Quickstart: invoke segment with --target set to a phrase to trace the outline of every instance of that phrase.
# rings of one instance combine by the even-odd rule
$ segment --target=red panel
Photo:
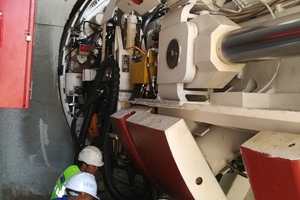
[[[114,127],[115,132],[117,133],[118,137],[121,142],[124,149],[128,155],[130,159],[134,162],[135,166],[140,169],[141,173],[142,171],[146,177],[159,189],[161,189],[159,185],[152,176],[144,164],[138,152],[133,143],[130,135],[126,125],[126,119],[131,116],[136,112],[132,111],[128,111],[128,113],[125,112],[123,116],[117,117],[111,116],[111,121]]]
[[[296,200],[300,199],[300,160],[291,160],[279,158],[270,157],[270,155],[265,154],[253,151],[249,149],[242,148],[243,153],[243,157],[246,167],[251,185],[254,195],[256,200],[265,200],[269,199],[276,200]]]
[[[115,132],[117,133],[118,137],[121,142],[124,149],[128,155],[134,162],[144,173],[155,186],[162,191],[166,192],[175,200],[190,200],[194,199],[179,171],[171,151],[164,131],[154,129],[149,127],[134,123],[128,121],[134,116],[138,118],[150,109],[148,108],[137,107],[126,110],[119,111],[111,116],[111,120],[113,124]]]
[[[160,187],[172,197],[172,199],[179,200],[190,200],[194,199],[186,184],[181,175],[175,162],[168,144],[166,136],[164,131],[153,129],[148,127],[133,123],[127,121],[126,123],[131,137],[135,147],[145,165],[149,171],[155,179],[155,182],[159,183]]]
[[[11,108],[28,108],[30,97],[32,53],[34,30],[35,0],[23,1],[25,0],[5,0],[0,2],[0,11],[2,14],[0,17],[0,82],[1,85],[0,90],[0,107]]]
[[[294,139],[300,136],[289,135],[287,134],[281,135],[277,133],[275,134],[261,133],[241,146],[242,155],[252,189],[256,200],[296,200],[300,199],[300,159],[298,151],[299,139]],[[288,140],[290,136],[294,137],[289,141],[295,142],[295,146],[287,145],[289,144]],[[280,155],[276,154],[280,151]],[[292,156],[294,152],[296,156]],[[282,157],[283,154],[287,157]],[[266,153],[271,152],[273,153]]]

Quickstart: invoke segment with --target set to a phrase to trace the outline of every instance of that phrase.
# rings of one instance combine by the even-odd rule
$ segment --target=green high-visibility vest
[[[52,193],[50,200],[54,199],[55,198],[59,198],[63,196],[64,195],[65,187],[66,182],[75,174],[79,172],[80,172],[80,170],[77,165],[72,165],[63,171],[63,172],[59,177],[56,182],[56,185],[53,190]]]

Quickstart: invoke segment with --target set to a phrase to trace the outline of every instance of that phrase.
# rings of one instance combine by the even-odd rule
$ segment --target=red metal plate
[[[256,200],[289,200],[295,200],[300,199],[300,147],[300,136],[295,134],[284,133],[268,131],[262,131],[241,146],[241,150],[244,162],[253,192]]]
[[[192,195],[184,181],[178,168],[168,144],[165,132],[160,130],[156,130],[148,127],[142,126],[138,124],[127,122],[128,128],[134,144],[147,168],[150,172],[155,178],[155,181],[159,183],[161,188],[170,195],[171,195],[172,199],[177,199],[192,200],[194,199]]]
[[[167,140],[165,131],[155,129],[129,121],[134,117],[138,118],[143,116],[143,113],[147,113],[147,108],[135,107],[127,110],[119,111],[111,116],[111,120],[114,126],[114,128],[124,148],[130,157],[153,183],[157,187],[161,190],[168,193],[173,199],[181,199],[190,200],[194,199],[185,182],[180,172],[174,159]]]
[[[126,124],[126,119],[135,114],[136,111],[132,110],[126,110],[116,113],[115,114],[111,116],[111,121],[114,127],[115,132],[117,133],[118,137],[121,142],[124,149],[137,168],[159,189],[161,190],[161,188],[157,182],[155,180],[146,167],[139,153],[135,147],[132,140]],[[145,111],[145,108],[141,110]]]
[[[0,85],[1,83],[0,92],[0,107],[9,108],[29,108],[31,80],[32,54],[34,30],[35,0],[26,1],[22,0],[13,0],[11,1],[0,1],[0,12],[2,13],[0,19]]]

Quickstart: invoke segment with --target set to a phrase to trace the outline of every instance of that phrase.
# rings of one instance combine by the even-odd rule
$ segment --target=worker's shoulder
[[[66,168],[63,172],[63,174],[68,175],[72,175],[76,173],[80,172],[80,170],[78,166],[76,165],[70,165],[70,166]]]
[[[71,177],[75,174],[81,171],[77,165],[72,165],[68,167],[62,172],[57,181],[57,185],[58,183],[64,185],[70,178]]]

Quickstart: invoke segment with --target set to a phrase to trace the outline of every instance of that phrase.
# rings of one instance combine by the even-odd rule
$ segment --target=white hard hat
[[[78,160],[87,163],[89,165],[93,165],[99,167],[103,166],[104,164],[102,160],[102,154],[98,148],[94,146],[86,146],[86,147],[82,149],[80,153],[79,152]]]
[[[95,198],[99,200],[101,198],[97,197],[97,184],[94,175],[91,174],[86,172],[80,172],[75,174],[67,181],[67,182],[65,185],[66,188],[73,191],[79,192],[83,192],[91,195]]]

